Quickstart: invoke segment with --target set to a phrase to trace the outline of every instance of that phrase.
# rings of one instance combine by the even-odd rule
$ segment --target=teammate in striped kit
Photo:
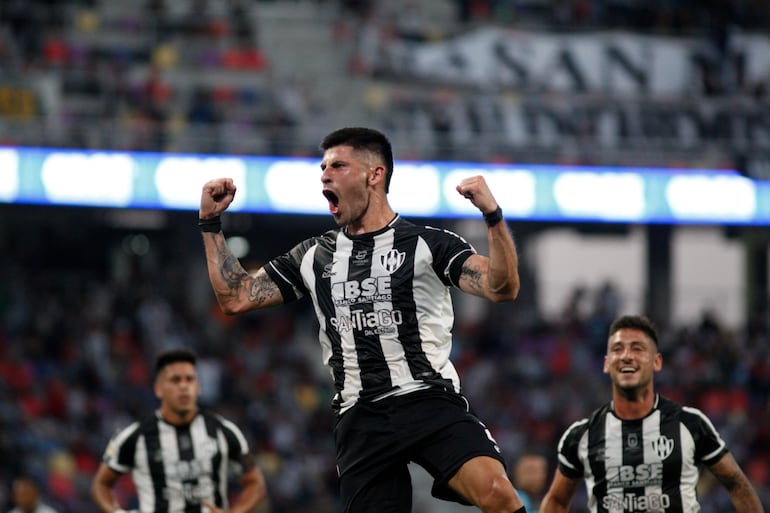
[[[200,389],[196,371],[196,354],[186,349],[175,349],[160,354],[156,360],[154,392],[160,400],[160,407],[154,414],[123,429],[111,439],[92,483],[91,493],[94,501],[103,513],[125,513],[118,503],[112,489],[123,474],[130,472],[138,495],[140,513],[248,513],[266,497],[265,478],[254,462],[246,440],[238,427],[228,420],[214,413],[200,410],[197,405]],[[228,490],[231,469],[239,476],[240,493],[229,505]]]
[[[567,512],[580,481],[585,480],[590,511],[612,513],[695,513],[700,509],[696,494],[700,465],[707,466],[729,493],[733,505],[738,513],[761,513],[763,509],[757,494],[710,421],[700,410],[678,404],[654,393],[653,375],[662,368],[662,357],[658,350],[658,334],[652,322],[644,316],[622,316],[614,321],[610,328],[604,367],[612,382],[612,401],[593,412],[590,417],[574,423],[563,435],[558,446],[558,467],[548,492],[541,505],[540,513]]]
[[[496,302],[515,300],[519,289],[517,252],[501,210],[482,176],[469,177],[457,184],[457,191],[479,209],[487,225],[489,256],[482,256],[456,233],[414,224],[395,214],[386,197],[394,168],[391,144],[383,133],[367,128],[344,128],[327,135],[323,142],[319,190],[326,198],[338,228],[301,242],[254,273],[249,274],[227,248],[219,217],[232,202],[237,189],[230,178],[221,178],[204,183],[199,214],[210,278],[218,302],[225,313],[233,314],[275,306],[309,295],[318,320],[323,360],[332,376],[336,393],[332,404],[337,414],[335,437],[341,500],[345,513],[407,513],[411,511],[412,488],[408,462],[420,464],[434,477],[433,496],[472,505],[487,513],[524,512],[523,504],[508,478],[504,458],[488,430],[473,413],[461,392],[458,375],[450,359],[453,318],[450,287]]]

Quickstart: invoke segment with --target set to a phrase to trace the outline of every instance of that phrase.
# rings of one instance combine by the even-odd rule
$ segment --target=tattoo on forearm
[[[482,274],[479,266],[473,266],[463,265],[461,273],[461,279],[464,275],[467,278],[471,286],[478,289],[482,289]]]
[[[231,296],[235,297],[242,293],[246,293],[248,301],[261,305],[274,299],[280,294],[279,289],[266,273],[262,271],[255,275],[250,274],[245,270],[240,262],[232,253],[222,239],[216,243],[218,260],[221,264],[219,270],[221,277]]]
[[[268,300],[273,298],[277,295],[278,291],[276,286],[268,276],[262,274],[249,278],[248,293],[248,297],[249,301],[261,304]]]
[[[220,256],[222,258],[221,275],[227,286],[231,290],[236,290],[240,285],[242,281],[247,275],[237,259],[231,253],[227,252],[228,253],[221,253]]]

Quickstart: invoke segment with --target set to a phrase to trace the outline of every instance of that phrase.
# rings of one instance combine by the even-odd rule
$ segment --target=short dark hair
[[[381,132],[374,129],[362,127],[346,127],[334,131],[328,134],[323,140],[320,145],[320,150],[325,151],[335,146],[347,145],[356,150],[365,150],[373,153],[377,155],[381,158],[386,169],[385,192],[389,192],[389,187],[393,172],[394,164],[392,146],[388,138]]]
[[[164,368],[169,365],[174,363],[183,362],[189,363],[194,366],[196,365],[197,357],[194,351],[186,348],[177,348],[162,352],[157,356],[155,364],[155,376],[157,377]]]
[[[634,329],[642,332],[653,341],[656,347],[658,347],[658,337],[656,325],[648,317],[641,315],[624,315],[614,320],[610,326],[609,331],[609,338],[618,331],[622,329]]]

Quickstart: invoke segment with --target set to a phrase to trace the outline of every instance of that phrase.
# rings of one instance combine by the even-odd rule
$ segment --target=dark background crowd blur
[[[456,120],[441,119],[451,104],[477,98],[480,92],[443,84],[413,86],[393,78],[378,60],[380,40],[435,41],[484,25],[564,34],[614,29],[673,37],[692,37],[706,45],[700,96],[754,101],[765,107],[768,81],[747,83],[721,72],[733,34],[770,29],[770,7],[766,0],[496,0],[430,1],[68,0],[0,0],[0,143],[7,145],[239,154],[314,155],[321,135],[341,122],[371,123],[394,130],[396,150],[402,157],[476,159],[479,143],[455,144]],[[232,319],[220,315],[209,287],[195,213],[0,205],[0,507],[10,510],[9,485],[14,476],[28,473],[42,482],[45,499],[62,513],[93,512],[87,489],[106,443],[115,429],[152,410],[156,402],[151,387],[153,357],[162,350],[183,344],[199,352],[204,404],[234,420],[248,436],[268,479],[271,500],[267,510],[277,513],[337,512],[329,376],[320,364],[315,321],[307,303]],[[575,290],[582,307],[567,299],[559,316],[547,318],[522,301],[504,305],[471,305],[467,315],[459,298],[453,357],[469,397],[512,463],[524,450],[544,453],[553,469],[556,444],[563,429],[609,398],[608,380],[600,373],[608,323],[625,308],[609,289]],[[717,426],[770,510],[770,330],[763,317],[738,326],[727,326],[705,311],[701,319],[686,325],[662,324],[663,372],[657,377],[660,392],[704,410]],[[330,218],[236,215],[226,219],[227,234],[244,235],[253,246],[245,262],[255,267],[302,238],[331,226]],[[576,155],[560,145],[537,152],[514,145],[496,146],[488,159],[575,162]],[[729,511],[725,492],[706,478],[701,485],[703,513]],[[711,164],[736,165],[736,151],[719,142]],[[638,152],[591,153],[596,160],[631,163]],[[654,154],[678,162],[694,151],[704,163],[703,148]],[[126,507],[134,500],[129,479],[117,489]],[[426,115],[421,123],[403,116],[418,111]],[[576,497],[575,512],[585,509],[583,497]],[[452,221],[437,219],[432,223],[452,228]],[[420,144],[408,145],[401,129]]]

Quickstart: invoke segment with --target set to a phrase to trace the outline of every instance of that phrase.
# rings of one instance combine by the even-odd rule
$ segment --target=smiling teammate
[[[408,463],[417,462],[434,477],[433,495],[442,499],[473,504],[486,513],[511,513],[525,510],[507,475],[504,460],[490,433],[473,413],[461,392],[458,375],[450,359],[453,317],[450,287],[496,302],[514,300],[519,289],[517,252],[501,211],[485,180],[480,175],[462,180],[456,190],[482,212],[487,225],[489,256],[481,256],[462,237],[445,230],[412,224],[392,211],[387,196],[393,171],[391,142],[380,132],[366,128],[344,128],[331,133],[323,141],[319,190],[327,199],[338,228],[306,240],[249,275],[226,245],[219,217],[232,202],[237,189],[229,177],[208,181],[203,187],[199,214],[210,278],[219,305],[227,315],[275,306],[309,295],[317,316],[323,360],[332,375],[335,391],[333,407],[337,415],[335,437],[341,497],[345,513],[406,513],[411,511],[412,491]]]
[[[644,316],[624,316],[615,320],[610,327],[604,367],[612,382],[612,401],[593,412],[590,417],[574,423],[563,435],[558,446],[559,463],[552,483],[541,505],[540,513],[559,513],[568,511],[580,480],[585,480],[588,494],[588,506],[591,512],[655,512],[676,513],[695,512],[699,510],[696,494],[700,464],[707,466],[728,492],[737,513],[761,513],[763,509],[756,493],[710,421],[700,410],[678,404],[654,393],[653,375],[662,369],[662,357],[658,350],[658,336],[654,325]]]

